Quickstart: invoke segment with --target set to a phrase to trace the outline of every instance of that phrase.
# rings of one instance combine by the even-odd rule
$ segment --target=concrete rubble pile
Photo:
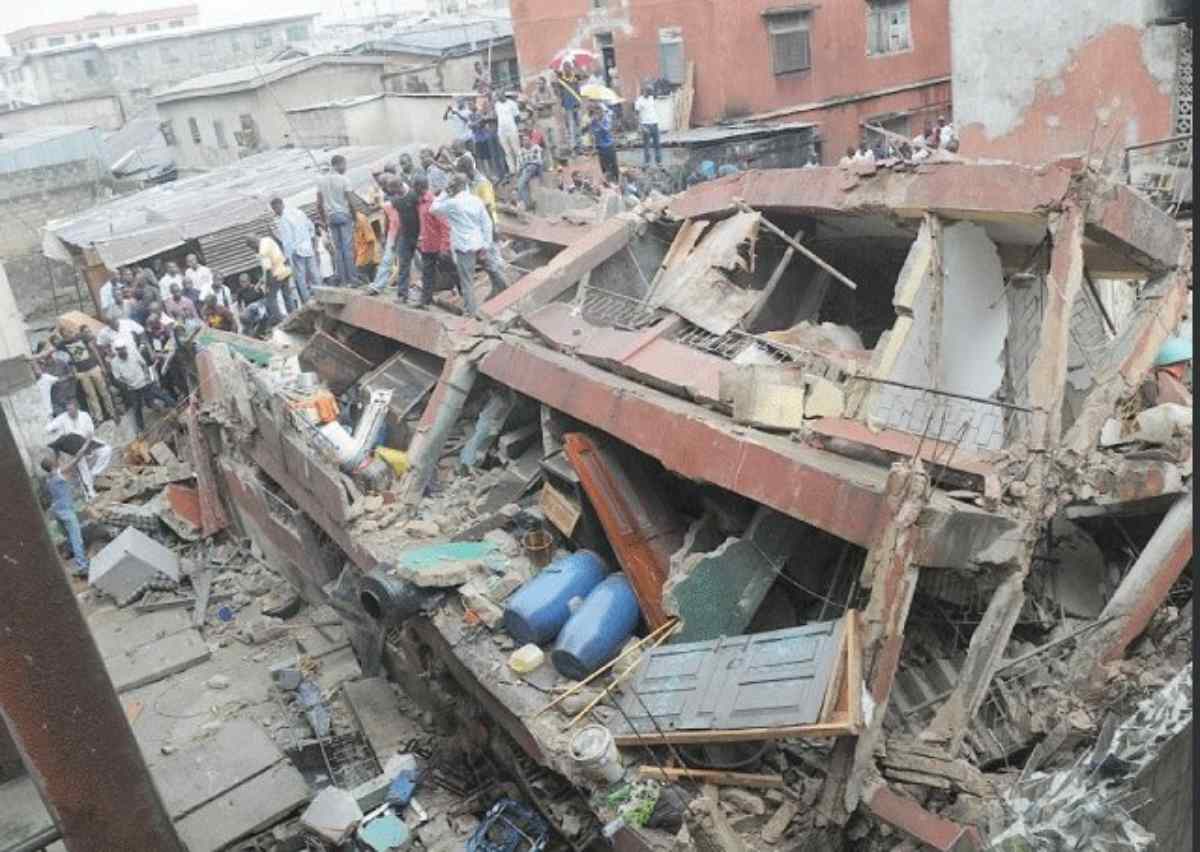
[[[224,538],[262,570],[232,593],[233,620],[205,635],[278,649],[293,622],[344,636],[343,663],[309,650],[269,657],[276,724],[302,733],[285,751],[309,782],[309,794],[269,832],[340,848],[493,849],[513,827],[560,849],[954,849],[1146,848],[1184,812],[1150,806],[1183,780],[1153,770],[1167,743],[1190,743],[1191,497],[1191,418],[1164,404],[1157,353],[1187,316],[1191,293],[1190,232],[1137,195],[1077,163],[1030,168],[931,161],[912,169],[747,171],[570,228],[533,215],[501,219],[514,279],[471,319],[446,295],[428,312],[358,291],[317,288],[318,319],[305,346],[252,362],[220,342],[198,353],[199,400],[187,424],[200,506],[221,514]],[[321,767],[333,745],[364,758]],[[258,594],[289,599],[269,616]],[[207,541],[213,517],[196,521]]]

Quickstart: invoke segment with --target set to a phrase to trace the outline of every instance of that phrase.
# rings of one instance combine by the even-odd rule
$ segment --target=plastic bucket
[[[621,780],[624,771],[616,745],[611,732],[602,725],[590,724],[579,730],[572,738],[570,746],[570,755],[583,773],[597,782],[613,784]]]
[[[545,568],[550,562],[553,550],[553,541],[550,535],[543,529],[535,529],[526,533],[522,542],[526,556],[530,559],[532,565],[538,568]]]

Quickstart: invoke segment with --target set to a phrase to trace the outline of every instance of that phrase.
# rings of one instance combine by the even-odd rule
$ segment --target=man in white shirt
[[[875,155],[871,148],[867,146],[865,140],[853,156],[853,161],[858,162],[864,162],[875,163]]]
[[[79,410],[76,400],[72,399],[67,402],[66,410],[50,421],[46,428],[51,447],[57,450],[67,449],[63,444],[76,444],[83,448],[73,451],[71,455],[82,453],[75,465],[85,497],[90,500],[95,498],[94,478],[108,467],[112,456],[112,450],[109,444],[94,439],[95,431],[93,419],[85,412]],[[71,435],[78,436],[83,442],[59,442],[64,438]]]
[[[301,304],[308,302],[311,297],[310,287],[317,286],[321,283],[321,278],[315,245],[316,235],[314,227],[308,216],[298,208],[286,206],[280,197],[270,199],[270,206],[276,217],[276,232],[280,240],[283,253],[290,263],[297,296]]]
[[[171,285],[176,284],[182,289],[184,285],[184,281],[183,277],[180,273],[178,266],[174,261],[166,262],[165,272],[158,282],[160,296],[160,300],[165,302],[170,296],[171,292]]]
[[[470,316],[478,316],[478,306],[474,293],[474,274],[477,261],[482,265],[490,280],[493,288],[489,298],[508,287],[499,265],[493,239],[493,222],[482,201],[467,189],[465,176],[456,171],[450,179],[447,189],[438,195],[430,207],[430,212],[445,219],[450,227],[450,240],[465,310]]]
[[[521,147],[519,151],[518,166],[518,195],[525,209],[529,209],[531,205],[531,195],[529,189],[529,185],[532,180],[541,177],[543,173],[543,152],[541,146],[532,143],[528,132],[522,132],[521,137]]]
[[[943,149],[949,149],[951,142],[957,140],[957,134],[953,125],[949,123],[944,115],[938,117],[937,123],[938,127],[938,146]]]
[[[650,166],[650,152],[653,147],[655,165],[661,165],[662,159],[657,108],[649,86],[644,86],[641,94],[635,101],[635,110],[637,114],[641,131],[643,147],[643,166]]]
[[[113,353],[117,340],[124,341],[129,348],[136,351],[139,339],[145,334],[144,327],[132,320],[124,318],[114,314],[105,317],[106,327],[99,332],[96,339],[97,344],[109,353]]]
[[[135,420],[139,433],[145,431],[144,405],[158,401],[167,406],[174,406],[175,400],[165,393],[157,383],[145,361],[137,351],[128,345],[127,341],[118,339],[114,343],[115,356],[110,363],[114,380],[126,394],[128,406],[134,409]]]
[[[200,264],[196,254],[188,254],[185,260],[187,268],[184,273],[185,280],[190,288],[195,290],[201,304],[211,294],[213,286],[213,274],[209,268]]]
[[[519,159],[519,138],[517,124],[520,109],[515,99],[507,92],[501,92],[494,107],[494,111],[497,119],[497,136],[507,162],[508,171],[514,174],[517,170]]]
[[[117,279],[117,275],[111,270],[106,270],[108,276],[106,282],[100,286],[98,293],[100,314],[101,317],[108,315],[119,303],[119,296],[120,284]]]

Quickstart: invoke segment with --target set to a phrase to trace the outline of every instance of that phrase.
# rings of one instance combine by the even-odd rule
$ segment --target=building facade
[[[305,44],[312,38],[314,14],[304,14],[218,27],[167,30],[38,50],[24,55],[40,103],[106,95],[117,95],[131,113],[146,105],[154,94],[198,75],[256,62],[264,62],[289,45]]]
[[[237,68],[193,78],[155,98],[163,132],[180,171],[208,170],[232,162],[251,153],[289,145],[312,145],[288,120],[287,109],[377,93],[381,91],[385,60],[378,57],[318,56]]]
[[[800,121],[818,123],[824,162],[835,162],[845,146],[859,143],[866,121],[912,136],[950,108],[949,0],[857,0],[843,3],[784,5],[769,0],[512,0],[512,18],[520,65],[527,76],[545,69],[556,53],[565,48],[584,48],[602,57],[606,79],[612,81],[612,67],[618,68],[618,88],[627,99],[635,96],[641,84],[660,79],[683,85],[689,64],[694,66],[693,125],[736,119]]]
[[[0,109],[7,110],[18,109],[38,103],[38,97],[31,73],[22,56],[0,57]]]
[[[1054,5],[1054,26],[1046,26],[1046,9],[1038,4],[1008,4],[992,0],[951,0],[951,19],[954,105],[964,153],[1039,165],[1065,155],[1120,156],[1126,147],[1191,133],[1192,75],[1192,35],[1177,7],[1188,5],[1165,0],[1095,4],[1086,0],[1068,0]]]
[[[76,19],[21,28],[7,33],[4,37],[13,54],[22,54],[41,49],[67,46],[88,41],[98,41],[108,38],[158,32],[195,26],[200,18],[197,4],[187,4],[125,14],[102,12]]]
[[[389,91],[413,93],[473,91],[476,77],[475,64],[480,63],[495,88],[517,87],[520,75],[511,19],[505,16],[462,15],[436,18],[399,28],[383,37],[366,40],[354,48],[353,52],[386,57],[392,67],[385,85]]]

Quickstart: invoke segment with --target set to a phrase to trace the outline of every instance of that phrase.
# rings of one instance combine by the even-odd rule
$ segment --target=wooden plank
[[[861,639],[859,635],[858,612],[850,608],[845,615],[847,626],[847,675],[848,711],[851,725],[858,730],[863,724],[862,692],[863,688]]]
[[[790,738],[825,738],[845,736],[854,732],[847,716],[843,714],[829,722],[809,725],[717,730],[702,730],[670,731],[660,735],[656,732],[651,733],[614,735],[614,742],[620,747],[630,747],[644,745],[727,743],[734,742],[769,741]]]
[[[344,695],[360,727],[381,765],[391,756],[400,751],[404,743],[414,735],[413,726],[400,714],[397,696],[385,678],[373,677],[346,683],[343,687]]]
[[[267,733],[256,723],[247,719],[235,719],[223,726],[216,735],[163,759],[150,770],[169,814],[175,819],[183,817],[262,773],[283,759],[283,754]]]
[[[764,217],[762,217],[762,225],[782,239],[786,244],[803,254],[815,264],[830,273],[836,279],[853,290],[857,290],[858,285],[809,249],[791,238],[792,237]],[[739,208],[746,212],[751,212],[751,208],[743,203],[739,203]]]
[[[115,690],[120,693],[146,685],[186,670],[211,658],[211,652],[196,630],[190,628],[185,631],[166,636],[158,642],[134,649],[128,654],[113,654],[105,658],[105,664]],[[169,610],[165,612],[178,612],[178,610]]]
[[[716,785],[735,786],[753,788],[782,788],[786,783],[781,775],[762,774],[711,770],[701,770],[682,768],[661,768],[649,766],[640,766],[638,770],[640,778],[673,782],[679,780],[688,780]]]
[[[688,219],[683,222],[677,231],[668,250],[652,280],[646,298],[649,299],[665,271],[683,260],[692,250],[709,223],[707,220],[694,220]]]
[[[582,509],[579,504],[569,498],[556,489],[549,483],[544,483],[539,502],[540,507],[547,518],[567,537],[571,536],[582,514]]]
[[[845,619],[839,624],[838,649],[835,660],[835,666],[827,685],[818,722],[825,722],[832,718],[836,711],[840,696],[842,692],[842,684],[845,678],[845,644],[846,638]]]
[[[297,770],[289,763],[285,761],[215,799],[177,822],[176,829],[189,852],[217,852],[242,837],[270,827],[301,807],[309,800],[310,794],[307,784]]]
[[[192,625],[198,628],[204,624],[209,602],[213,573],[211,566],[205,566],[192,575],[191,580],[196,596],[192,617]]]

